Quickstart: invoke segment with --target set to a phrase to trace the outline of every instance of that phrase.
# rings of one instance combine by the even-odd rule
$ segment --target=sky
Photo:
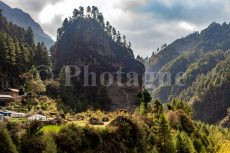
[[[1,0],[4,2],[14,8],[19,8],[31,15],[34,20],[40,24],[44,31],[48,34],[55,40],[56,38],[56,31],[62,24],[63,20],[67,17],[71,16],[74,9],[80,6],[97,6],[104,16],[106,21],[108,21],[118,30],[127,37],[128,40],[132,42],[132,46],[135,55],[140,55],[144,57],[151,56],[153,52],[166,43],[169,44],[175,40],[186,36],[190,33],[201,30],[205,28],[214,21],[220,23],[226,22],[229,23],[230,19],[230,0]]]

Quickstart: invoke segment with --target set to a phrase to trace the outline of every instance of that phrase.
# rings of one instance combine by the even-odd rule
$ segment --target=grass
[[[40,131],[44,133],[50,133],[48,132],[58,133],[60,131],[61,127],[62,126],[54,125],[47,125],[49,126],[44,126]]]
[[[10,121],[15,122],[26,122],[27,120],[27,118],[11,118]]]
[[[83,120],[81,121],[73,121],[72,123],[76,124],[77,126],[82,127],[88,126],[94,128],[104,128],[111,122],[105,122],[104,125],[93,125],[89,124],[87,120]]]

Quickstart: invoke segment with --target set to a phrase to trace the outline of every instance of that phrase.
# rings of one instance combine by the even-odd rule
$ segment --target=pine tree
[[[176,152],[179,153],[194,153],[196,152],[192,142],[191,140],[185,132],[181,132],[181,133],[178,132],[176,136]]]
[[[132,45],[130,41],[128,44],[128,49],[131,49],[132,47]]]
[[[86,12],[87,12],[87,16],[90,17],[91,13],[91,8],[92,7],[88,6]]]
[[[121,42],[121,36],[119,31],[118,30],[116,37],[116,41],[120,46]]]
[[[80,17],[84,17],[84,7],[80,6],[79,9],[79,13]]]
[[[137,99],[140,105],[140,109],[142,113],[141,114],[143,115],[147,113],[147,109],[148,105],[151,101],[152,100],[151,96],[146,89],[145,90],[137,94]]]
[[[117,33],[115,28],[112,28],[113,40],[117,41],[116,40]]]
[[[172,138],[170,127],[167,120],[166,119],[164,115],[165,114],[161,114],[159,120],[158,120],[157,137],[158,141],[157,142],[157,147],[159,148],[158,150],[162,153],[173,153],[175,152],[175,148]]]
[[[48,52],[43,42],[42,43],[38,43],[35,50],[33,59],[34,59],[33,65],[34,64],[35,66],[46,65],[44,66],[49,66],[50,64],[50,60],[48,54]]]
[[[123,39],[123,45],[126,49],[127,45],[126,36],[124,34]]]
[[[97,7],[96,6],[92,6],[92,14],[94,19],[98,19],[97,18],[99,14],[99,11]]]
[[[110,37],[111,35],[112,37],[112,27],[108,21],[106,23],[106,31]]]
[[[102,13],[99,13],[98,18],[99,23],[101,24],[102,28],[105,28],[104,18]]]
[[[160,101],[159,100],[155,100],[154,103],[154,112],[158,120],[160,117],[163,113],[163,107]]]
[[[33,46],[34,44],[34,36],[33,31],[31,27],[28,27],[26,31],[25,39],[27,43],[29,46]]]

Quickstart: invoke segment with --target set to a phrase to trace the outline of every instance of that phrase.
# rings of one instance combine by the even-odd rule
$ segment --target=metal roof
[[[19,92],[19,90],[17,89],[13,89],[9,88],[8,90],[15,92]]]
[[[0,95],[0,98],[14,98],[10,95]]]
[[[39,114],[35,114],[37,115],[33,115],[28,118],[35,117],[47,117]]]

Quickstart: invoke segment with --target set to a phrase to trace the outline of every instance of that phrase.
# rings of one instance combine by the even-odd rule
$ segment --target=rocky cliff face
[[[87,18],[81,17],[67,23],[61,28],[62,32],[59,37],[59,39],[56,43],[54,47],[54,51],[55,71],[57,75],[64,65],[74,65],[81,68],[81,74],[77,77],[72,79],[73,87],[76,92],[78,98],[87,99],[96,103],[90,105],[97,106],[106,105],[105,107],[110,110],[113,109],[122,108],[132,110],[135,108],[136,100],[136,94],[141,90],[142,86],[142,76],[144,72],[144,66],[130,54],[131,49],[126,48],[122,47],[109,36],[105,31],[101,24],[93,18]],[[105,72],[110,73],[113,79],[110,86],[106,87],[101,85],[100,76]],[[136,86],[134,85],[129,86],[126,84],[129,79],[126,75],[131,72],[133,72],[137,74],[138,81]],[[87,80],[92,80],[92,77],[84,76],[84,74],[92,72],[96,74],[96,86],[84,86],[84,82]],[[119,86],[116,72],[120,69],[122,70],[122,77],[121,79],[123,84],[125,85]],[[105,78],[104,82],[109,82],[109,78]],[[100,95],[103,87],[104,94]],[[88,67],[88,70],[84,69],[84,68]],[[102,99],[98,98],[102,96]],[[108,97],[105,99],[103,98]]]
[[[2,14],[6,17],[8,21],[10,21],[15,24],[21,27],[25,28],[32,27],[35,37],[35,41],[36,43],[40,42],[44,42],[48,49],[49,48],[54,44],[54,42],[51,37],[46,34],[43,30],[40,25],[33,20],[30,15],[21,10],[17,8],[12,8],[6,4],[1,1],[0,2],[0,9],[2,9]]]

